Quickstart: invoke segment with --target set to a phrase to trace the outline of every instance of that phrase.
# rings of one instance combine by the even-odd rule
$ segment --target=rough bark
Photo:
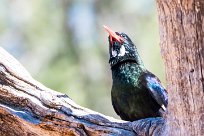
[[[174,136],[182,135],[183,136],[193,135],[194,136],[199,136],[204,135],[204,15],[204,0],[157,0],[157,6],[159,18],[160,30],[160,43],[161,47],[162,55],[164,59],[166,68],[166,77],[168,85],[167,89],[169,94],[169,104],[168,109],[169,113],[167,118],[168,130],[169,135]]]
[[[165,120],[162,118],[151,118],[130,122],[115,119],[90,110],[82,107],[73,102],[68,96],[52,90],[44,86],[38,82],[34,80],[26,70],[11,56],[4,50],[0,46],[0,136],[22,136],[26,135],[47,136],[58,136],[79,135],[84,136],[88,135],[93,136],[99,135],[104,136],[116,135],[120,136],[149,135],[160,135],[163,131],[165,127]]]

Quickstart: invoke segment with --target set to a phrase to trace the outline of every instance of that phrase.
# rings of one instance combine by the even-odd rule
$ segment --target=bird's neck
[[[136,62],[137,60],[138,65],[140,65],[140,67],[144,67],[144,65],[141,58],[140,57],[138,51],[136,49],[135,53],[136,52],[134,57],[135,57]]]
[[[113,84],[123,84],[127,85],[128,84],[136,86],[135,85],[137,84],[137,79],[138,81],[139,77],[142,73],[142,72],[146,71],[146,70],[143,65],[138,65],[136,62],[132,61],[126,61],[126,62],[119,64],[114,67],[112,67],[112,74]]]

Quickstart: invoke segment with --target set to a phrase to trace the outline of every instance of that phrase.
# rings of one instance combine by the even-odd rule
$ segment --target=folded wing
[[[166,110],[168,103],[168,95],[166,90],[163,86],[158,78],[153,74],[149,72],[145,73],[140,77],[142,78],[141,81],[142,85],[146,88],[154,99],[161,107],[164,111]]]

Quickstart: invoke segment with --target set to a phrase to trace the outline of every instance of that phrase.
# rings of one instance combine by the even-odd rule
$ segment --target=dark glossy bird
[[[106,26],[104,27],[109,34],[109,51],[110,57],[109,62],[111,67],[112,73],[112,81],[113,79],[111,94],[112,104],[116,113],[124,120],[132,121],[145,118],[152,117],[162,117],[166,111],[168,100],[167,92],[157,77],[146,69],[137,51],[136,47],[129,37],[124,33],[119,32],[115,32]]]

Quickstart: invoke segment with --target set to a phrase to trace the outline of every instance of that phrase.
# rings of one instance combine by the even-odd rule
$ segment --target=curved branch
[[[64,135],[62,136],[71,135],[83,135],[81,136],[89,135],[93,136],[98,135],[116,135],[120,136],[128,135],[126,136],[143,135],[160,135],[164,131],[165,125],[165,120],[162,118],[151,118],[130,122],[115,119],[111,117],[106,116],[78,105],[74,102],[66,95],[52,90],[44,86],[38,82],[33,79],[30,75],[21,65],[21,64],[5,51],[4,49],[0,48],[0,125],[0,134],[8,136],[13,135],[17,136],[30,135],[44,135],[55,136]]]

